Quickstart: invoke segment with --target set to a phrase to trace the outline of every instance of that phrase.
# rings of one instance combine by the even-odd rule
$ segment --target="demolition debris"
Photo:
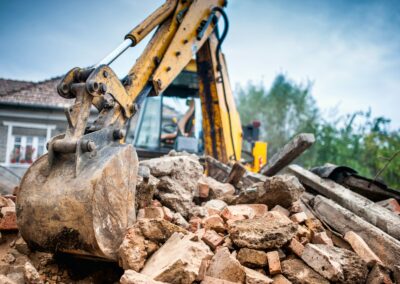
[[[187,283],[240,283],[253,284],[276,283],[400,283],[400,244],[399,240],[400,218],[397,212],[390,211],[399,208],[396,199],[376,203],[332,181],[319,176],[298,166],[291,165],[284,174],[269,176],[251,173],[238,163],[230,166],[221,163],[210,157],[200,158],[194,155],[173,152],[166,156],[140,162],[138,183],[136,187],[136,221],[127,231],[117,251],[110,253],[118,256],[114,263],[93,257],[74,255],[62,249],[53,254],[39,251],[32,245],[28,246],[18,233],[14,194],[0,197],[1,216],[0,223],[1,236],[0,253],[0,283],[117,283],[128,284]]]

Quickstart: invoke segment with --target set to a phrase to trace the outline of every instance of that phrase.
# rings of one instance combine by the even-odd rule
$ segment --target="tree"
[[[390,130],[390,120],[384,117],[372,118],[370,110],[366,112],[361,111],[333,118],[329,120],[322,117],[311,94],[311,87],[309,83],[305,86],[297,84],[289,80],[283,75],[278,75],[269,91],[261,84],[257,85],[249,83],[246,88],[238,88],[237,94],[238,108],[243,123],[249,123],[255,119],[260,120],[262,125],[261,134],[262,140],[269,142],[269,158],[281,147],[297,134],[303,132],[312,132],[316,137],[316,143],[295,162],[309,168],[329,163],[350,166],[366,177],[374,178],[382,170],[379,177],[386,183],[396,189],[400,189],[400,130]],[[390,158],[392,162],[387,164]]]
[[[314,100],[310,93],[310,84],[303,86],[290,81],[283,75],[279,75],[275,80],[270,90],[268,92],[262,84],[256,85],[249,83],[246,89],[239,88],[237,92],[238,96],[238,108],[243,123],[248,124],[253,120],[257,120],[261,121],[261,138],[269,142],[269,153],[273,154],[292,137],[299,132],[314,132],[317,125],[318,110]]]

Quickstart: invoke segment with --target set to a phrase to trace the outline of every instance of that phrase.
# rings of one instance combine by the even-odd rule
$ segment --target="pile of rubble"
[[[110,283],[135,284],[178,283],[213,283],[218,284],[241,283],[252,284],[275,283],[392,283],[400,280],[400,258],[395,258],[400,252],[388,252],[386,244],[388,237],[393,249],[399,242],[382,231],[378,234],[382,242],[375,245],[361,233],[362,224],[350,228],[345,221],[340,229],[331,224],[329,216],[338,205],[322,195],[315,196],[315,188],[303,179],[296,167],[290,168],[290,173],[269,177],[248,172],[239,162],[230,167],[208,157],[201,160],[197,156],[172,152],[168,156],[142,161],[139,167],[139,178],[136,190],[137,221],[128,230],[118,251],[118,265],[77,259],[70,256],[31,252],[22,239],[17,237],[16,232],[3,235],[4,241],[0,246],[0,283]],[[1,198],[1,210],[0,231],[16,231],[14,202],[8,198]],[[375,235],[371,232],[371,237],[374,242]],[[350,219],[356,219],[349,215],[345,215]]]

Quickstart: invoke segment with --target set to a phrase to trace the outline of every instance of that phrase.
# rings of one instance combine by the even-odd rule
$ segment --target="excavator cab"
[[[195,68],[195,62],[191,61],[185,69],[161,95],[152,97],[147,97],[144,101],[139,113],[138,119],[136,123],[130,121],[127,128],[126,143],[133,144],[137,152],[140,159],[145,159],[157,157],[167,154],[170,150],[185,151],[201,155],[204,151],[204,142],[202,130],[202,114],[201,103],[198,90],[197,74],[194,72]]]
[[[170,150],[183,151],[200,155],[204,154],[204,145],[202,109],[201,100],[199,96],[199,88],[196,64],[195,60],[191,60],[183,71],[161,95],[146,98],[140,111],[137,123],[129,123],[125,142],[134,146],[138,155],[139,159],[148,159],[161,156],[167,154]],[[260,141],[260,121],[255,121],[250,124],[243,126],[243,134],[241,157],[241,162],[250,170],[256,172],[266,163],[267,153],[267,144]]]

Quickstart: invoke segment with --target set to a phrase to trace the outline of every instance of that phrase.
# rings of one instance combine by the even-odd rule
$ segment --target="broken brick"
[[[271,251],[267,253],[268,263],[268,264],[270,275],[273,275],[278,274],[282,272],[281,267],[280,259],[279,257],[279,253],[276,251]]]
[[[201,239],[213,250],[214,250],[220,245],[224,242],[224,237],[220,235],[216,232],[213,230],[206,230],[204,234]]]
[[[373,266],[377,263],[382,263],[378,256],[373,252],[361,237],[354,232],[350,231],[345,234],[344,239],[350,244],[352,248],[360,257],[362,259],[366,262],[368,266],[372,267]]]
[[[300,213],[296,213],[290,216],[290,219],[294,222],[300,224],[306,221],[308,217],[307,216],[305,212],[298,212]]]
[[[321,244],[333,246],[333,241],[332,243],[331,237],[330,239],[326,233],[327,232],[321,232],[317,233],[314,233],[313,235],[312,242],[315,244]]]
[[[304,247],[296,238],[292,238],[292,239],[289,245],[289,249],[296,255],[300,258],[303,253],[304,249]]]
[[[18,230],[17,224],[16,220],[17,220],[15,211],[6,211],[2,218],[0,220],[0,231],[3,231]]]
[[[226,230],[224,222],[222,218],[218,215],[212,215],[208,217],[207,217],[202,220],[203,226],[204,228],[214,230],[218,232],[222,233]]]
[[[209,190],[210,190],[209,186],[206,182],[201,179],[197,182],[197,185],[198,197],[203,198],[207,198],[209,195]]]
[[[199,229],[201,228],[202,220],[202,219],[198,217],[194,217],[189,220],[190,227],[190,231],[192,232],[196,232]]]

